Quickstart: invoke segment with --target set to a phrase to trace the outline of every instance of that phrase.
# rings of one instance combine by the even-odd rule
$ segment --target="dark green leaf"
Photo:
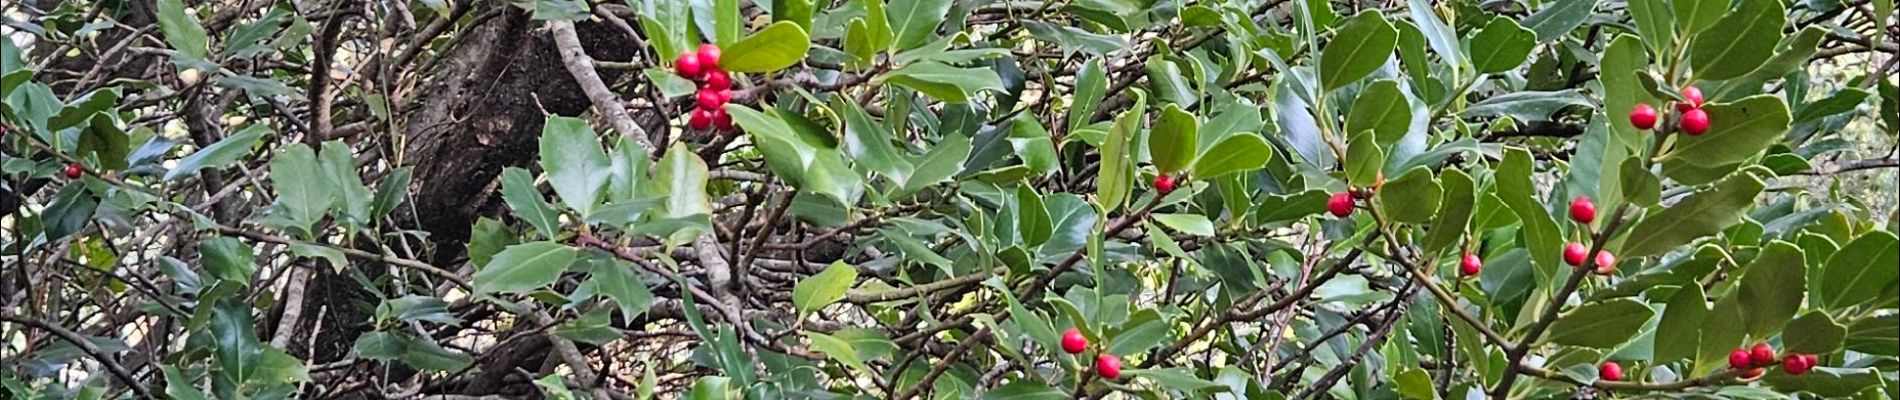
[[[810,46],[810,40],[805,30],[794,23],[781,21],[770,25],[724,48],[718,66],[730,72],[740,72],[751,73],[775,71],[789,67],[804,59]]]
[[[1390,181],[1381,189],[1378,203],[1385,216],[1393,221],[1418,224],[1430,223],[1437,212],[1442,190],[1431,170],[1425,167],[1415,167],[1404,174]]]
[[[1674,361],[1695,356],[1705,320],[1709,312],[1706,295],[1699,284],[1686,284],[1676,290],[1667,300],[1663,316],[1656,329],[1653,347],[1653,360],[1660,363]]]
[[[1788,323],[1786,330],[1782,334],[1784,351],[1808,354],[1828,354],[1839,350],[1847,333],[1847,328],[1841,325],[1825,312],[1811,311]]]
[[[1760,179],[1748,173],[1734,175],[1711,189],[1691,194],[1685,199],[1659,212],[1652,214],[1630,229],[1619,255],[1627,259],[1649,256],[1675,249],[1696,239],[1712,235],[1739,221],[1742,214],[1764,187]]]
[[[1199,121],[1196,116],[1180,109],[1174,104],[1169,104],[1161,110],[1148,136],[1148,147],[1152,161],[1160,173],[1173,173],[1183,170],[1195,161],[1199,131]]]
[[[1789,242],[1775,241],[1766,246],[1747,268],[1741,278],[1738,291],[1733,294],[1739,296],[1746,326],[1753,337],[1766,337],[1779,330],[1793,318],[1801,305],[1806,287],[1805,259],[1803,251]]]
[[[1469,40],[1471,62],[1477,73],[1484,74],[1508,71],[1526,62],[1531,49],[1543,35],[1522,27],[1509,18],[1495,17]],[[1543,11],[1540,15],[1576,7],[1575,4],[1591,4],[1595,0],[1559,0],[1557,4]]]
[[[567,269],[578,253],[577,249],[557,243],[544,241],[526,243],[510,246],[497,255],[487,264],[481,267],[472,277],[476,293],[518,293],[537,289],[552,283]]]
[[[1841,310],[1875,299],[1883,289],[1890,289],[1892,284],[1900,277],[1900,271],[1894,267],[1900,264],[1900,241],[1893,233],[1875,230],[1861,236],[1835,252],[1821,272],[1819,285],[1815,293],[1822,295],[1821,303],[1831,310]]]
[[[1333,39],[1325,47],[1320,58],[1320,79],[1323,89],[1330,91],[1364,77],[1384,64],[1390,57],[1396,45],[1397,32],[1383,17],[1381,12],[1360,12],[1343,24]]]
[[[1576,29],[1589,17],[1596,4],[1596,0],[1556,0],[1547,7],[1528,17],[1524,20],[1524,24],[1536,33],[1537,40],[1541,42],[1547,42],[1556,40]],[[1478,42],[1473,42],[1473,48],[1477,46]],[[1475,57],[1472,63],[1477,64]]]
[[[1783,4],[1778,0],[1739,0],[1739,5],[1735,10],[1714,23],[1709,30],[1695,35],[1691,47],[1689,60],[1695,69],[1695,80],[1722,80],[1741,76],[1754,70],[1774,54],[1773,49],[1783,36],[1782,26],[1786,24]],[[1725,1],[1700,0],[1726,6]]]
[[[1628,299],[1617,299],[1596,303],[1586,304],[1575,309],[1557,320],[1549,329],[1549,339],[1551,343],[1603,349],[1613,348],[1627,341],[1636,334],[1637,330],[1631,328],[1642,326],[1655,312],[1643,303]]]
[[[1383,147],[1389,147],[1398,142],[1409,130],[1412,118],[1411,109],[1406,97],[1394,80],[1381,80],[1368,85],[1356,98],[1346,118],[1344,131],[1356,134],[1364,132],[1372,132],[1377,143]]]

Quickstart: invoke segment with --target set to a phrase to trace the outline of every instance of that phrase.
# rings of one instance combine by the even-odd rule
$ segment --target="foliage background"
[[[1896,28],[1892,0],[1181,0],[416,0],[19,0],[0,5],[0,123],[0,380],[7,398],[1102,398],[1892,398],[1900,394],[1900,241],[1896,241]],[[723,68],[735,72],[734,132],[683,130],[694,85],[668,71],[672,58],[704,41],[724,46]],[[1639,101],[1669,111],[1687,84],[1708,93],[1715,129],[1696,136],[1634,130],[1624,116]],[[1725,367],[1728,350],[1757,342],[1822,359],[1813,373],[1744,379]],[[1608,277],[1561,265],[1558,248],[1569,241],[1615,252],[1621,261]],[[1327,195],[1354,187],[1378,191],[1345,219],[1324,214]],[[1059,352],[1056,335],[1075,326],[1096,345],[1078,357]],[[1596,224],[1570,223],[1565,204],[1586,194],[1600,207]],[[1091,372],[1094,353],[1118,354],[1128,370],[1112,382]],[[1182,189],[1162,194],[1147,184],[1160,172],[1186,176]],[[1478,277],[1458,277],[1456,260],[1465,252],[1486,260]],[[1623,382],[1597,380],[1597,366],[1611,360],[1629,370]]]

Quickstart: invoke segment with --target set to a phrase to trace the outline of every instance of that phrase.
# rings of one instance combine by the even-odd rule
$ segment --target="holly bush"
[[[1896,50],[1893,0],[1192,0],[759,0],[77,1],[20,0],[1,5],[0,84],[5,215],[0,217],[0,381],[8,398],[1091,398],[1894,398],[1900,389],[1900,241],[1896,241]]]

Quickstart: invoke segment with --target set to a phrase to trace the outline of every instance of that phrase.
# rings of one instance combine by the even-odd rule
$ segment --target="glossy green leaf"
[[[1470,60],[1476,72],[1482,74],[1496,73],[1511,70],[1526,62],[1530,52],[1542,35],[1520,26],[1511,18],[1495,17],[1468,40]],[[1572,4],[1590,4],[1595,0],[1560,0],[1549,12],[1556,9],[1576,6]]]
[[[1612,348],[1627,341],[1637,333],[1636,327],[1643,325],[1655,313],[1650,307],[1640,302],[1627,299],[1617,299],[1596,303],[1592,303],[1579,306],[1560,318],[1550,327],[1548,339],[1550,343],[1602,349]]]
[[[551,237],[558,234],[560,225],[558,215],[548,203],[543,199],[533,183],[533,179],[526,170],[513,167],[504,168],[501,178],[503,198],[518,218],[527,221],[543,235]]]
[[[474,290],[478,293],[518,293],[538,289],[556,281],[574,260],[578,253],[578,249],[557,243],[543,241],[526,243],[510,246],[494,256],[490,262],[477,270],[473,277]]]
[[[283,217],[293,224],[291,228],[307,235],[314,232],[309,232],[310,225],[323,217],[337,200],[335,190],[329,187],[312,149],[298,142],[271,159],[270,178],[273,186],[276,190]]]
[[[986,68],[959,68],[936,62],[916,62],[890,72],[880,78],[889,83],[908,87],[935,98],[952,103],[965,103],[980,92],[987,90],[1002,90],[1002,81],[993,71]]]
[[[1382,147],[1389,147],[1396,143],[1409,131],[1412,118],[1411,108],[1404,93],[1400,89],[1396,81],[1382,80],[1369,85],[1358,95],[1346,117],[1345,126],[1346,132],[1356,133],[1369,132],[1373,133],[1376,141]]]
[[[1631,0],[1625,3],[1640,36],[1650,49],[1661,53],[1673,47],[1676,23],[1668,4],[1663,0]]]
[[[1653,213],[1631,228],[1623,241],[1624,245],[1619,254],[1624,259],[1649,256],[1675,249],[1696,239],[1712,235],[1739,221],[1743,211],[1754,202],[1755,197],[1764,189],[1762,181],[1747,172],[1732,176],[1711,189],[1697,192],[1659,212]]]
[[[854,283],[858,275],[857,269],[840,261],[832,264],[822,272],[800,280],[795,286],[792,297],[795,307],[800,311],[801,315],[814,312],[841,299]]]
[[[1173,173],[1183,170],[1195,161],[1199,131],[1199,119],[1194,115],[1182,110],[1174,104],[1169,104],[1160,111],[1148,136],[1148,148],[1153,163],[1161,173]]]
[[[1018,186],[1016,197],[1017,201],[1016,215],[1018,224],[1017,231],[1022,237],[1024,246],[1037,246],[1047,241],[1053,233],[1053,223],[1052,218],[1040,195],[1029,184],[1023,184]]]
[[[221,168],[247,155],[263,136],[271,130],[265,124],[252,124],[234,134],[202,148],[190,155],[179,160],[170,170],[165,173],[164,180],[171,181],[194,175],[203,168]]]
[[[615,260],[595,260],[590,263],[589,281],[598,292],[613,300],[620,311],[623,318],[632,319],[646,312],[654,300],[654,296],[632,264]]]
[[[1442,196],[1439,202],[1439,216],[1433,219],[1431,227],[1422,243],[1427,251],[1436,252],[1452,248],[1463,239],[1475,206],[1475,183],[1471,177],[1463,171],[1447,168],[1440,175],[1440,185]]]
[[[1739,0],[1739,6],[1733,11],[1714,23],[1708,30],[1694,36],[1689,59],[1694,67],[1696,80],[1722,80],[1741,76],[1752,71],[1769,59],[1774,54],[1773,49],[1783,36],[1782,27],[1786,24],[1783,5],[1780,0]],[[1726,6],[1726,1],[1700,0]],[[1722,121],[1713,117],[1711,121]]]
[[[1385,163],[1385,157],[1384,150],[1379,147],[1373,135],[1367,134],[1354,135],[1347,148],[1347,154],[1345,162],[1346,179],[1350,184],[1358,186],[1370,186],[1380,173]]]
[[[1076,76],[1076,83],[1071,97],[1073,101],[1067,115],[1068,126],[1066,128],[1068,132],[1073,132],[1088,124],[1100,102],[1105,98],[1108,84],[1101,58],[1092,58],[1082,65]]]
[[[1160,369],[1140,369],[1123,371],[1126,376],[1149,379],[1165,388],[1187,392],[1194,392],[1208,390],[1221,387],[1221,385],[1198,377],[1187,368],[1162,368]]]
[[[1416,167],[1389,181],[1379,190],[1378,203],[1385,216],[1392,221],[1419,224],[1431,223],[1438,210],[1443,190],[1430,168]]]
[[[1507,148],[1502,163],[1498,165],[1495,175],[1497,196],[1523,221],[1522,233],[1526,240],[1526,247],[1541,250],[1529,252],[1539,273],[1543,273],[1565,267],[1558,261],[1559,250],[1565,244],[1555,220],[1535,197],[1537,192],[1531,181],[1532,167],[1530,154],[1521,148]],[[1624,258],[1632,258],[1637,256],[1625,254]]]
[[[1679,31],[1677,36],[1687,38],[1695,37],[1699,33],[1712,26],[1727,13],[1730,7],[1732,0],[1677,0],[1671,2],[1676,27]]]
[[[1112,212],[1120,208],[1126,200],[1132,185],[1132,158],[1130,154],[1130,143],[1143,117],[1145,107],[1140,99],[1135,106],[1124,112],[1115,121],[1106,140],[1100,147],[1100,168],[1097,174],[1096,187],[1096,202],[1107,212]]]
[[[1384,64],[1391,56],[1396,45],[1397,31],[1383,17],[1382,13],[1374,11],[1360,13],[1343,24],[1331,41],[1326,44],[1320,58],[1320,79],[1323,89],[1330,91],[1364,77]]]
[[[551,187],[567,207],[585,216],[591,213],[606,185],[610,176],[610,163],[594,131],[585,120],[569,117],[549,116],[544,125],[539,141],[539,161]]]
[[[805,30],[794,23],[781,21],[770,25],[724,48],[718,66],[730,72],[754,73],[775,71],[795,65],[805,57],[810,45],[810,39]]]
[[[1215,235],[1215,228],[1212,222],[1202,215],[1198,214],[1169,214],[1153,214],[1152,216],[1156,221],[1173,230],[1188,234],[1207,237]]]
[[[1900,276],[1900,271],[1894,267],[1900,264],[1900,241],[1893,233],[1876,230],[1862,235],[1835,252],[1821,272],[1819,285],[1816,292],[1821,298],[1821,303],[1831,310],[1840,310],[1875,299],[1883,289],[1889,289]]]
[[[925,43],[943,21],[952,3],[952,0],[891,0],[886,8],[889,29],[894,38],[892,44],[895,49],[904,50],[914,48]]]
[[[1528,91],[1514,92],[1490,97],[1466,107],[1463,112],[1466,117],[1509,117],[1522,121],[1541,121],[1550,120],[1552,114],[1567,107],[1593,107],[1593,103],[1575,89],[1556,91]]]
[[[1251,133],[1239,133],[1228,136],[1212,146],[1196,161],[1192,170],[1194,177],[1201,179],[1212,179],[1232,173],[1252,171],[1263,168],[1272,157],[1273,151],[1261,136]]]
[[[199,246],[202,264],[206,273],[210,277],[243,285],[248,286],[256,269],[254,249],[239,240],[227,237],[216,237],[202,241]]]
[[[1525,19],[1523,25],[1536,33],[1537,40],[1541,42],[1548,42],[1556,40],[1573,31],[1585,21],[1596,6],[1597,0],[1557,0],[1550,3],[1543,9]],[[1474,65],[1478,64],[1474,57]],[[1473,46],[1478,46],[1474,41]]]

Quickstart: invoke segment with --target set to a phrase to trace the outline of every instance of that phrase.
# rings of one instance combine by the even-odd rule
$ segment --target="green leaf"
[[[1053,223],[1052,218],[1041,197],[1030,184],[1019,184],[1016,196],[1017,204],[1017,230],[1022,237],[1024,245],[1033,247],[1046,242],[1051,236],[1053,232]]]
[[[1061,400],[1069,398],[1065,393],[1044,383],[1029,379],[1017,379],[1008,384],[984,392],[982,400]]]
[[[1830,354],[1840,349],[1847,334],[1847,328],[1841,325],[1825,312],[1811,311],[1788,323],[1786,330],[1782,332],[1782,343],[1786,352],[1813,354]]]
[[[709,215],[713,212],[705,191],[708,177],[708,167],[695,153],[690,151],[681,143],[675,143],[657,165],[654,170],[652,183],[656,193],[667,198],[664,218],[681,218],[698,215]]]
[[[1412,119],[1411,108],[1396,81],[1390,80],[1381,80],[1368,85],[1358,96],[1353,103],[1345,122],[1346,132],[1359,133],[1368,131],[1374,134],[1377,143],[1383,147],[1388,147],[1397,142],[1409,131]]]
[[[1478,74],[1496,73],[1512,70],[1527,61],[1529,53],[1542,36],[1520,26],[1510,18],[1495,17],[1468,40],[1471,63]],[[1561,9],[1573,4],[1590,4],[1595,0],[1560,0],[1557,4],[1543,12],[1547,13]]]
[[[506,225],[497,220],[482,216],[471,228],[471,238],[467,246],[467,250],[470,263],[477,266],[486,265],[494,256],[506,247],[517,243],[517,235],[509,230]]]
[[[739,40],[739,36],[745,27],[740,14],[740,5],[738,0],[713,0],[714,33],[713,38],[715,43],[722,47],[729,47]],[[781,21],[781,11],[790,11],[774,9],[773,21]],[[804,25],[798,25],[803,29],[810,29]],[[773,2],[775,6],[783,2]],[[724,62],[722,53],[722,63]]]
[[[1199,378],[1187,368],[1162,368],[1160,369],[1141,369],[1124,371],[1124,374],[1131,377],[1146,378],[1155,382],[1162,387],[1172,390],[1177,390],[1187,392],[1196,392],[1225,386]]]
[[[181,55],[194,59],[206,59],[208,52],[208,36],[205,28],[200,24],[194,10],[186,8],[182,0],[158,0],[156,8],[160,29],[169,45]]]
[[[434,371],[459,371],[473,363],[473,359],[469,355],[461,352],[444,348],[432,341],[420,340],[407,337],[404,352],[399,358],[406,364],[419,369]]]
[[[1199,236],[1210,237],[1215,234],[1215,227],[1207,217],[1199,214],[1173,214],[1153,214],[1152,217],[1158,222],[1176,231]]]
[[[250,305],[232,297],[226,297],[218,301],[211,311],[208,333],[212,340],[215,359],[214,365],[219,374],[231,382],[244,382],[251,378],[257,371],[262,353],[262,346],[255,334]]]
[[[832,104],[842,117],[844,134],[841,143],[845,155],[851,158],[856,164],[864,166],[885,176],[895,182],[906,182],[914,167],[905,160],[891,142],[893,134],[877,123],[856,103],[839,97]]]
[[[1145,66],[1148,77],[1149,86],[1159,99],[1173,104],[1190,107],[1194,106],[1199,100],[1201,96],[1188,81],[1187,77],[1183,73],[1181,66],[1160,56],[1154,56],[1149,59]]]
[[[806,332],[805,336],[813,349],[842,364],[860,373],[869,372],[864,362],[860,359],[850,343],[832,336],[816,332]]]
[[[987,68],[959,68],[936,62],[915,62],[885,74],[879,78],[886,82],[911,88],[930,96],[951,103],[967,103],[971,97],[984,90],[993,90],[1000,91],[1004,86],[994,71]]]
[[[889,28],[894,38],[892,44],[896,50],[905,50],[914,48],[925,43],[944,20],[951,6],[951,0],[895,0],[889,4],[887,17]]]
[[[451,314],[447,308],[448,304],[441,298],[417,295],[410,295],[402,297],[384,300],[376,309],[378,319],[396,320],[406,322],[413,322],[424,321],[448,324],[459,323],[458,319]]]
[[[225,237],[217,237],[204,240],[200,243],[201,262],[207,275],[217,279],[232,282],[249,287],[255,268],[253,248],[236,239]]]
[[[1643,160],[1639,158],[1629,158],[1624,161],[1619,174],[1621,192],[1632,205],[1643,206],[1649,206],[1657,204],[1660,200],[1660,180],[1651,172],[1643,167]]]
[[[1187,168],[1195,159],[1196,146],[1198,142],[1199,121],[1196,116],[1180,109],[1174,104],[1169,104],[1161,110],[1148,136],[1148,145],[1152,162],[1161,173],[1173,173]]]
[[[1116,120],[1100,149],[1100,168],[1097,174],[1097,203],[1103,208],[1105,213],[1117,210],[1123,205],[1132,185],[1131,157],[1129,149],[1131,138],[1139,128],[1145,109],[1144,102],[1138,98],[1135,105],[1121,114]]]
[[[1475,184],[1470,176],[1459,169],[1446,168],[1440,178],[1440,184],[1442,197],[1439,203],[1440,208],[1438,218],[1434,219],[1423,243],[1427,251],[1436,252],[1451,248],[1464,238],[1475,203]]]
[[[841,260],[833,263],[822,272],[798,281],[795,286],[792,298],[795,306],[802,315],[814,312],[843,298],[845,294],[855,282],[858,275],[855,267],[845,264]]]
[[[268,126],[263,124],[252,124],[230,136],[202,148],[198,151],[179,160],[164,176],[164,180],[171,181],[191,176],[205,168],[220,168],[237,160],[250,153],[252,149],[263,136],[270,131]]]
[[[1088,124],[1100,102],[1105,98],[1108,83],[1105,74],[1101,58],[1091,58],[1077,71],[1075,87],[1071,97],[1072,102],[1067,115],[1068,125],[1065,131],[1074,132]]]
[[[1347,181],[1353,185],[1364,186],[1370,186],[1379,175],[1385,163],[1385,155],[1383,151],[1378,145],[1373,135],[1365,132],[1354,135],[1348,145],[1345,169]]]
[[[872,47],[881,51],[889,49],[894,39],[894,34],[886,12],[887,6],[885,0],[858,0],[865,10],[866,29],[865,34],[871,41]]]
[[[597,308],[579,317],[560,324],[554,329],[554,333],[559,337],[577,342],[595,345],[605,344],[620,339],[623,334],[612,326],[612,310],[605,308]]]
[[[1757,84],[1772,79],[1780,78],[1797,69],[1807,66],[1810,59],[1817,50],[1819,43],[1826,37],[1827,29],[1820,26],[1808,26],[1800,31],[1794,37],[1783,40],[1785,45],[1773,57],[1743,77],[1732,80],[1736,85]]]
[[[1379,11],[1360,12],[1342,25],[1331,42],[1327,43],[1321,55],[1320,64],[1320,78],[1323,89],[1330,91],[1364,77],[1384,64],[1390,57],[1396,45],[1397,32]]]
[[[1564,267],[1560,262],[1558,249],[1563,246],[1564,241],[1556,224],[1549,213],[1534,196],[1538,193],[1532,182],[1532,162],[1530,154],[1522,148],[1507,147],[1503,161],[1495,168],[1496,194],[1523,222],[1522,233],[1526,239],[1525,247],[1540,250],[1529,252],[1537,272],[1543,275]],[[1623,255],[1629,258],[1636,257],[1631,255]]]
[[[583,216],[589,215],[597,204],[610,176],[610,163],[594,131],[584,119],[551,115],[546,120],[539,141],[539,161],[551,187],[567,206]]]
[[[905,183],[900,193],[907,195],[952,178],[964,170],[963,163],[967,160],[972,148],[969,137],[951,133],[935,144],[929,152],[913,162],[918,168]],[[847,200],[855,202],[855,199],[840,199],[841,203]]]
[[[186,379],[175,366],[161,364],[160,366],[166,382],[165,396],[175,400],[211,400],[205,393],[196,388],[194,384]]]
[[[364,227],[375,222],[369,219],[371,203],[373,198],[357,173],[353,157],[349,145],[341,141],[330,141],[323,144],[319,156],[325,181],[334,193],[336,205],[341,215],[340,219],[354,227]]]
[[[1208,149],[1195,163],[1192,170],[1193,176],[1200,179],[1209,180],[1232,173],[1253,171],[1263,168],[1273,155],[1273,151],[1262,137],[1256,134],[1243,132],[1227,136]]]
[[[1752,71],[1769,59],[1783,35],[1782,27],[1786,22],[1784,7],[1780,0],[1740,0],[1737,9],[1713,24],[1710,29],[1695,36],[1690,51],[1690,62],[1695,68],[1695,80],[1722,80],[1741,76]],[[1712,118],[1720,126],[1723,120]]]
[[[1673,0],[1671,3],[1676,26],[1679,30],[1677,37],[1689,38],[1694,37],[1703,30],[1712,26],[1727,12],[1732,0]]]
[[[1671,16],[1670,6],[1662,0],[1631,0],[1625,3],[1640,36],[1650,49],[1662,53],[1673,47],[1675,36],[1675,21]],[[1683,0],[1674,3],[1678,4],[1695,0]]]
[[[1638,301],[1627,299],[1616,299],[1608,301],[1588,304],[1578,307],[1556,321],[1550,328],[1549,343],[1578,346],[1602,349],[1612,348],[1627,341],[1639,331],[1631,328],[1642,326],[1655,313],[1648,306]]]
[[[589,269],[590,281],[598,292],[612,299],[621,312],[623,318],[632,319],[646,312],[654,301],[654,297],[644,281],[631,264],[617,260],[595,260]]]
[[[1883,289],[1889,289],[1900,276],[1894,265],[1900,265],[1900,240],[1891,232],[1875,230],[1861,236],[1850,242],[1832,255],[1819,277],[1820,281],[1815,293],[1821,295],[1820,303],[1830,310],[1843,310],[1875,299]]]
[[[578,249],[557,243],[542,241],[509,246],[476,272],[473,277],[474,288],[477,294],[500,293],[517,293],[538,289],[556,281],[578,255]]]
[[[277,195],[277,200],[284,217],[294,224],[293,228],[303,234],[311,234],[308,227],[324,216],[336,200],[337,193],[327,183],[313,150],[301,143],[296,143],[272,158],[270,169],[270,178]]]
[[[382,180],[370,206],[369,218],[371,222],[380,221],[391,212],[407,198],[409,185],[412,181],[412,167],[405,166],[391,170]]]
[[[1023,26],[1037,39],[1055,43],[1066,52],[1081,52],[1099,57],[1105,56],[1116,52],[1129,46],[1128,42],[1122,36],[1099,34],[1071,26],[1054,24],[1035,20],[1020,20]]]
[[[541,196],[540,192],[534,187],[533,179],[526,170],[514,167],[506,167],[501,175],[503,198],[518,218],[527,221],[543,235],[553,238],[559,231],[560,224],[557,214]]]
[[[1401,395],[1411,399],[1419,399],[1432,400],[1438,398],[1430,375],[1425,370],[1409,367],[1402,368],[1394,379],[1397,390]]]
[[[1421,166],[1412,169],[1387,183],[1380,189],[1379,206],[1387,218],[1399,222],[1423,224],[1432,222],[1440,205],[1439,201],[1442,194],[1442,189],[1429,168]]]
[[[1900,355],[1900,315],[1891,314],[1876,316],[1864,317],[1852,322],[1846,337],[1845,347],[1850,350],[1866,353],[1888,356]]]
[[[719,66],[728,72],[756,73],[777,71],[794,65],[804,59],[810,46],[810,39],[805,30],[794,23],[782,21],[770,25],[723,49]]]
[[[1806,287],[1805,254],[1799,247],[1787,242],[1775,241],[1768,244],[1746,269],[1740,280],[1739,290],[1730,295],[1740,296],[1745,325],[1752,337],[1767,337],[1779,330],[1793,318],[1801,305]]]
[[[1700,191],[1659,212],[1652,214],[1630,229],[1624,240],[1620,255],[1626,259],[1630,259],[1658,254],[1675,249],[1696,239],[1715,234],[1740,220],[1742,213],[1753,203],[1755,198],[1764,188],[1760,179],[1747,172],[1730,177],[1709,190]]]
[[[1706,295],[1699,284],[1685,284],[1676,290],[1667,300],[1663,316],[1656,328],[1653,347],[1653,360],[1661,364],[1695,356],[1705,320],[1709,312]]]
[[[1519,91],[1491,97],[1467,107],[1462,113],[1467,117],[1491,117],[1508,116],[1521,122],[1550,120],[1552,114],[1566,107],[1593,107],[1593,103],[1574,88],[1560,91]]]
[[[1433,3],[1429,0],[1407,0],[1408,14],[1435,53],[1439,54],[1455,70],[1465,64],[1463,58],[1464,54],[1459,39],[1454,30],[1441,19],[1434,10]]]
[[[1844,88],[1825,98],[1804,104],[1794,112],[1792,122],[1798,124],[1854,110],[1869,97],[1872,93],[1863,89],[1849,87]]]
[[[1536,37],[1539,42],[1547,42],[1556,40],[1576,29],[1589,17],[1596,4],[1596,0],[1556,0],[1547,7],[1528,17],[1524,20],[1524,24],[1536,33]],[[1474,41],[1473,46],[1478,46]]]

